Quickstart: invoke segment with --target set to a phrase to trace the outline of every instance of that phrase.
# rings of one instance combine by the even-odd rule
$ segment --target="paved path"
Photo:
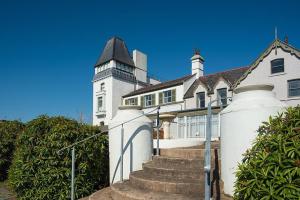
[[[6,182],[0,182],[0,200],[16,200],[15,195],[11,192],[9,190]]]

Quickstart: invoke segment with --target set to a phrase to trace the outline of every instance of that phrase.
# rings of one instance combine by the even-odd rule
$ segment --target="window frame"
[[[100,86],[100,90],[101,92],[105,91],[105,83],[101,83]]]
[[[293,80],[288,80],[287,83],[287,94],[288,98],[300,97],[300,93],[299,95],[291,95],[290,92],[291,89],[294,90],[299,90],[300,92],[300,85],[298,88],[290,88],[290,83],[295,81],[299,81],[300,84],[300,79],[291,79]]]
[[[227,105],[227,96],[228,98],[227,88],[220,88],[218,89],[217,90],[217,97],[218,101],[217,102],[218,106],[221,106],[220,101],[221,101],[223,106],[226,105]],[[222,98],[220,94],[219,96],[220,92],[221,91],[225,91],[226,96]],[[225,101],[225,103],[222,102]]]
[[[206,105],[205,102],[206,104],[205,99],[205,92],[198,92],[197,95],[197,108],[205,108],[206,106]],[[203,95],[203,102],[202,101],[201,103],[200,95]],[[202,103],[205,105],[203,106],[202,107]]]
[[[130,106],[136,105],[139,103],[137,101],[139,100],[135,97],[133,98],[129,98],[128,101],[128,105],[132,105]]]
[[[172,90],[165,90],[167,91],[163,91],[163,104],[172,103]],[[169,96],[166,96],[167,93]],[[166,100],[167,98],[167,102]]]
[[[284,67],[285,69],[284,65],[285,67],[284,62],[284,58],[276,58],[278,59],[274,59],[270,61],[271,69],[270,67],[271,73],[272,74],[284,73],[285,70]],[[283,63],[284,64],[275,66],[272,64],[277,61],[281,61],[282,59]],[[280,67],[282,67],[282,71],[274,72],[273,71],[275,70],[272,70]]]
[[[144,107],[149,107],[153,106],[153,103],[152,96],[150,93],[149,95],[145,95],[144,98]],[[150,101],[150,104],[147,105],[147,103],[149,103]],[[149,97],[149,99],[146,98]]]
[[[102,96],[98,96],[97,99],[97,111],[103,111],[104,109],[104,97]],[[99,105],[99,101],[100,103],[99,99],[101,99],[101,108]]]

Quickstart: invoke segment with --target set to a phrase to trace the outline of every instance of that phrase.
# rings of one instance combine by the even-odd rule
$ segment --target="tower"
[[[147,74],[147,56],[136,50],[134,52],[134,59],[131,57],[126,45],[122,38],[114,37],[108,40],[98,60],[95,65],[95,72],[93,80],[93,125],[101,125],[103,124],[107,125],[110,120],[114,117],[119,106],[122,102],[122,96],[130,92],[134,91],[137,87],[141,87],[141,85],[148,85],[145,82]],[[135,63],[139,64],[138,68]]]

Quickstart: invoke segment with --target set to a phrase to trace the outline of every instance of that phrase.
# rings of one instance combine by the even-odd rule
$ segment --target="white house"
[[[257,84],[273,84],[276,97],[289,105],[294,106],[300,103],[300,51],[290,45],[287,41],[283,42],[277,39],[250,65],[212,74],[206,75],[204,61],[203,57],[196,51],[191,60],[191,74],[182,77],[177,79],[161,83],[159,81],[149,78],[147,72],[147,56],[139,51],[134,50],[132,56],[129,53],[124,41],[119,38],[114,37],[107,42],[101,55],[95,66],[95,73],[93,81],[93,125],[107,124],[115,115],[119,105],[138,105],[142,106],[145,113],[149,112],[160,104],[162,114],[167,114],[174,116],[172,120],[165,121],[164,128],[172,131],[166,135],[170,138],[204,138],[205,134],[205,126],[208,101],[219,99],[213,106],[213,135],[216,139],[219,135],[219,119],[220,103],[227,106],[230,102],[227,98],[233,95],[232,89],[239,85],[243,86]],[[150,118],[156,114],[149,113]]]

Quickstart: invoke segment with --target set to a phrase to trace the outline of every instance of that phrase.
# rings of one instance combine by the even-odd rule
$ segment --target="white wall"
[[[114,78],[112,76],[101,80],[99,80],[93,83],[93,125],[99,125],[102,121],[106,124],[114,117],[118,108],[122,103],[122,96],[134,90],[135,84],[124,81]],[[104,95],[105,107],[105,116],[101,116],[97,115],[97,111],[98,107],[97,97],[101,95]],[[105,83],[105,92],[99,92],[100,87],[101,83]]]
[[[280,47],[277,50],[277,55],[275,55],[275,49],[271,51],[269,55],[263,59],[261,63],[249,74],[248,74],[247,78],[242,81],[240,85],[241,86],[251,85],[256,84],[264,84],[268,83],[274,85],[274,92],[276,93],[276,97],[280,100],[286,103],[291,106],[296,106],[294,105],[300,104],[300,97],[296,97],[290,98],[288,96],[288,85],[287,80],[298,79],[300,78],[300,60],[295,56],[283,51]],[[284,58],[284,73],[275,74],[271,75],[271,66],[270,61],[278,58]]]
[[[112,77],[110,77],[100,80],[97,81],[93,83],[93,125],[98,125],[103,121],[106,125],[108,122],[107,118],[111,119],[110,118],[112,117],[111,113],[112,107],[111,101],[112,97]],[[105,107],[104,112],[105,110],[105,115],[101,117],[100,118],[98,114],[97,116],[98,104],[97,98],[101,95],[105,96],[104,97],[104,103]],[[103,92],[99,92],[101,83],[104,83],[105,85],[105,91]]]

